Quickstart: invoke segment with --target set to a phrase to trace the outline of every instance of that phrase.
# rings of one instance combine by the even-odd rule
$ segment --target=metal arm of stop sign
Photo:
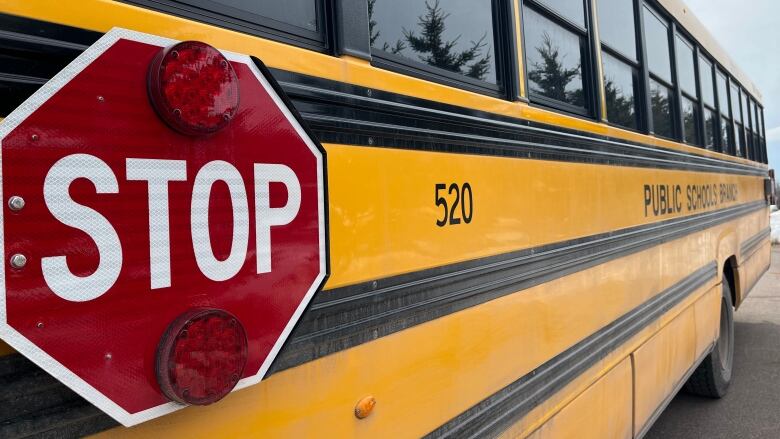
[[[69,270],[65,255],[42,257],[41,264],[45,282],[56,295],[66,300],[80,302],[94,300],[107,292],[118,279],[122,265],[122,249],[117,231],[106,217],[93,209],[75,202],[69,194],[70,185],[77,179],[85,178],[94,185],[97,193],[118,193],[118,182],[113,170],[102,160],[90,154],[72,154],[57,161],[49,170],[44,182],[44,200],[48,209],[59,222],[86,232],[95,243],[99,257],[98,268],[89,276],[77,276]],[[244,264],[248,249],[249,213],[247,193],[243,178],[237,169],[228,162],[217,160],[204,164],[196,174],[191,200],[191,233],[196,262],[203,275],[214,281],[225,281],[235,276]],[[168,185],[170,181],[186,181],[186,160],[141,159],[127,158],[126,163],[126,179],[132,181],[146,181],[148,186],[150,279],[152,289],[171,287],[171,262]],[[255,163],[254,171],[255,230],[258,274],[271,272],[271,227],[289,224],[297,215],[301,204],[300,181],[292,169],[282,164],[265,164]],[[219,180],[228,186],[233,212],[233,233],[229,256],[224,260],[216,259],[211,244],[208,219],[209,201],[212,187]],[[283,207],[270,208],[270,186],[272,182],[284,184],[288,194],[287,202]]]

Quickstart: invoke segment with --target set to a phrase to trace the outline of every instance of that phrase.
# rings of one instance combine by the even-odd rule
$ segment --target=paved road
[[[772,267],[762,279],[735,315],[735,352],[733,381],[726,397],[716,400],[696,397],[680,392],[657,421],[645,438],[651,439],[698,438],[759,438],[780,439],[780,246],[773,246]]]

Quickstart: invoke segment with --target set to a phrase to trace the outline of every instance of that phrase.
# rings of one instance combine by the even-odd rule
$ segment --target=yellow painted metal
[[[636,351],[633,353],[635,369],[635,416],[634,423],[636,432],[640,431],[651,417],[662,402],[671,394],[685,374],[694,364],[696,358],[695,317],[692,308],[679,316]]]
[[[430,431],[529,372],[556,354],[667,288],[710,260],[715,249],[702,248],[702,242],[712,242],[724,229],[736,227],[733,222],[601,265],[413,327],[273,375],[258,385],[236,392],[214,406],[189,408],[129,429],[119,428],[105,433],[119,437],[177,436],[182,437],[245,436],[262,432],[265,437],[296,437],[326,435],[334,437],[356,436],[387,437],[418,436]],[[666,323],[665,316],[642,332],[641,337],[616,350],[610,357],[616,361],[606,369],[589,372],[578,379],[587,387]],[[364,420],[355,419],[354,404],[367,394],[375,396],[377,404],[373,414]],[[690,307],[700,294],[693,295],[668,316]],[[710,286],[701,290],[706,291],[719,282],[713,277]],[[544,419],[544,413],[535,413],[534,419]],[[692,326],[685,335],[695,337]],[[523,346],[522,355],[518,355],[518,346]]]
[[[740,289],[749,295],[751,288],[760,278],[769,266],[771,261],[771,244],[768,237],[760,245],[759,249],[748,258],[740,261],[739,272],[739,280],[742,284]],[[740,299],[744,300],[746,296]]]
[[[344,82],[498,114],[524,118],[567,128],[586,131],[609,136],[742,163],[753,163],[747,160],[678,143],[531,106],[521,102],[511,102],[399,74],[373,67],[367,62],[350,57],[338,58],[193,21],[110,0],[80,0],[79,7],[57,0],[15,1],[0,1],[0,12],[104,32],[116,26],[182,40],[193,39],[204,41],[219,48],[259,56],[268,66]]]
[[[717,339],[719,335],[720,323],[720,309],[722,293],[722,285],[716,285],[695,303],[693,312],[695,316],[695,358],[700,358],[707,348],[711,347],[713,340]]]
[[[626,358],[576,398],[528,438],[535,439],[555,439],[566,438],[589,439],[626,439],[632,437],[632,403],[633,395],[632,390],[633,378],[630,358]]]
[[[532,434],[544,425],[579,395],[589,388],[591,384],[602,377],[628,357],[628,353],[635,351],[651,337],[683,313],[689,312],[692,307],[701,308],[700,303],[707,302],[710,295],[716,290],[719,298],[719,286],[708,288],[705,287],[686,298],[681,303],[631,338],[619,349],[610,353],[554,395],[544,401],[519,421],[502,433],[501,438],[523,438]],[[707,330],[712,334],[717,334],[717,328]],[[607,411],[617,409],[607,408]],[[713,341],[714,335],[709,342]]]
[[[738,200],[719,204],[697,213],[763,198],[763,181],[756,177],[569,163],[387,149],[326,145],[328,156],[332,276],[327,285],[331,288],[417,270],[610,231],[686,215],[687,211],[655,217],[645,215],[644,184],[682,184],[680,203],[686,208],[686,185],[736,184],[738,189]],[[473,216],[470,224],[438,227],[435,221],[443,217],[442,208],[435,205],[435,184],[460,184],[470,183],[473,195]],[[451,205],[456,197],[444,193]]]
[[[5,343],[0,340],[0,357],[8,355],[16,352],[15,350]]]

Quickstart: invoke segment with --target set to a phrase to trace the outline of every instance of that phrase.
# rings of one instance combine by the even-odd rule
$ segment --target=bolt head
[[[21,254],[15,254],[11,256],[10,263],[13,268],[21,269],[22,268],[27,264],[27,258],[25,255]]]
[[[19,211],[25,207],[25,201],[22,197],[18,196],[13,196],[9,198],[8,204],[9,208],[13,211]]]

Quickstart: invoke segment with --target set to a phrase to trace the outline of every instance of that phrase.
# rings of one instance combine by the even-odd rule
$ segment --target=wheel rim
[[[732,350],[732,339],[729,324],[729,320],[728,307],[730,306],[725,299],[722,300],[720,318],[720,334],[718,340],[717,345],[721,366],[722,369],[727,371],[731,369],[731,364],[733,359],[731,354]]]

